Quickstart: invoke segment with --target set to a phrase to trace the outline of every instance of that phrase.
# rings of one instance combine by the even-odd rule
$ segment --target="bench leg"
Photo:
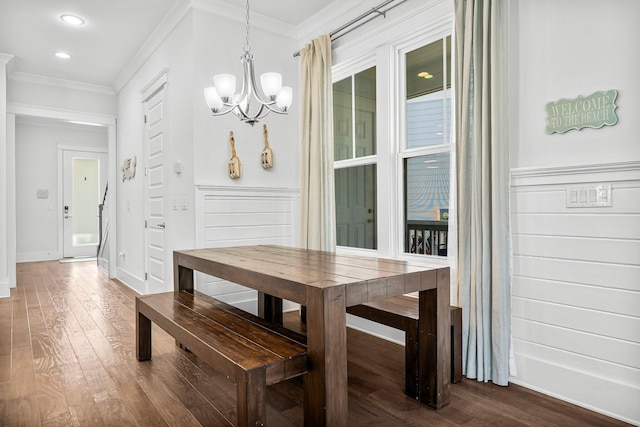
[[[405,393],[409,396],[415,399],[419,399],[419,386],[418,382],[419,378],[418,371],[418,321],[414,322],[408,322],[405,332]]]
[[[264,426],[266,423],[266,371],[264,367],[259,368],[249,371],[245,371],[238,367],[236,376],[237,380],[236,386],[237,398],[237,427]]]
[[[151,359],[151,321],[138,311],[137,313],[136,326],[136,341],[137,361],[143,361]]]

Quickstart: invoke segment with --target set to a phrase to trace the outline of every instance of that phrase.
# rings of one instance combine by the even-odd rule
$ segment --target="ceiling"
[[[172,9],[190,0],[0,0],[0,52],[14,56],[11,66],[14,72],[18,72],[111,87],[124,68],[134,57],[154,30]],[[251,12],[273,18],[293,26],[297,25],[328,6],[332,2],[325,0],[263,0],[251,2]],[[239,8],[238,12],[242,14],[246,5],[245,0],[201,0],[201,3],[209,3],[213,8],[222,2]],[[76,27],[64,23],[59,17],[65,13],[77,15],[86,21],[84,25]],[[60,50],[71,55],[71,59],[60,59],[53,55]]]

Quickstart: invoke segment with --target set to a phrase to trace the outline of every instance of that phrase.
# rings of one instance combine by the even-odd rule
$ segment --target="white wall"
[[[166,101],[168,106],[165,119],[168,126],[165,149],[165,266],[166,290],[172,289],[172,250],[194,246],[193,126],[193,112],[194,84],[193,77],[193,16],[189,12],[145,63],[128,81],[117,95],[118,120],[117,163],[121,164],[125,158],[137,157],[138,169],[136,176],[130,180],[117,182],[117,216],[118,220],[117,241],[117,254],[125,253],[117,258],[118,277],[138,292],[146,293],[144,277],[145,270],[144,247],[145,236],[144,221],[144,169],[145,165],[143,109],[141,90],[163,69],[167,69]],[[188,210],[172,210],[172,199],[186,197]],[[182,174],[173,174],[173,164],[176,160],[182,163]]]
[[[640,65],[640,56],[635,54],[640,36],[640,3],[630,0],[603,2],[595,0],[512,1],[512,122],[511,162],[512,166],[513,276],[512,322],[517,374],[511,381],[635,424],[640,424],[640,266],[640,146],[638,142],[637,119],[640,115],[640,88],[635,71]],[[545,134],[545,105],[549,102],[610,89],[618,90],[618,125],[550,135]],[[566,200],[568,187],[612,184],[612,207],[568,208]]]
[[[298,188],[299,135],[298,60],[292,55],[296,48],[296,40],[290,36],[284,35],[286,24],[281,23],[272,27],[277,33],[264,28],[259,16],[252,16],[250,45],[255,59],[256,79],[264,72],[273,71],[281,73],[283,77],[283,85],[293,87],[294,99],[289,115],[280,115],[272,113],[253,127],[243,123],[231,113],[225,116],[213,117],[204,100],[203,89],[213,85],[213,74],[230,73],[236,75],[238,91],[242,80],[242,67],[240,61],[245,41],[244,15],[238,15],[236,19],[218,16],[206,11],[196,10],[194,16],[195,71],[193,93],[194,131],[194,176],[197,184],[249,187]],[[242,178],[232,181],[228,175],[228,162],[231,156],[229,131],[234,131],[237,154],[243,165]],[[268,125],[269,142],[274,154],[274,167],[265,171],[261,166],[260,157],[264,144],[262,124]]]
[[[49,120],[18,117],[16,121],[16,200],[16,209],[19,214],[16,219],[16,240],[17,262],[24,262],[59,259],[62,255],[58,253],[58,222],[60,214],[58,210],[58,144],[80,147],[96,147],[107,148],[107,135],[106,128],[64,124]],[[36,192],[40,189],[48,191],[48,199],[38,199]]]

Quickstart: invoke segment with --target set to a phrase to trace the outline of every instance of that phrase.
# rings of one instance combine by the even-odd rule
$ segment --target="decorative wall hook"
[[[235,141],[233,131],[230,131],[229,139],[232,151],[232,156],[229,161],[228,170],[229,175],[231,179],[237,179],[241,177],[241,162],[237,155],[235,148]]]
[[[261,160],[263,169],[269,169],[273,167],[273,154],[271,149],[269,146],[268,137],[268,133],[266,124],[263,124],[264,142],[265,146],[261,154]]]

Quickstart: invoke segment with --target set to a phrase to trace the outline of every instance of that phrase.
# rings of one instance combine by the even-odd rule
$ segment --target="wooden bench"
[[[237,426],[263,426],[266,421],[266,386],[307,373],[307,350],[302,337],[266,321],[199,292],[179,291],[136,297],[137,328],[137,360],[142,361],[151,359],[151,323],[158,325],[202,360],[219,371],[236,384],[237,404]]]
[[[418,375],[418,326],[419,312],[418,299],[410,296],[402,295],[355,306],[347,307],[347,312],[354,315],[401,330],[405,331],[405,391],[407,395],[417,398],[419,389],[417,381]],[[462,315],[462,308],[450,306],[451,322],[451,382],[456,383],[462,381],[462,337],[461,333]]]

